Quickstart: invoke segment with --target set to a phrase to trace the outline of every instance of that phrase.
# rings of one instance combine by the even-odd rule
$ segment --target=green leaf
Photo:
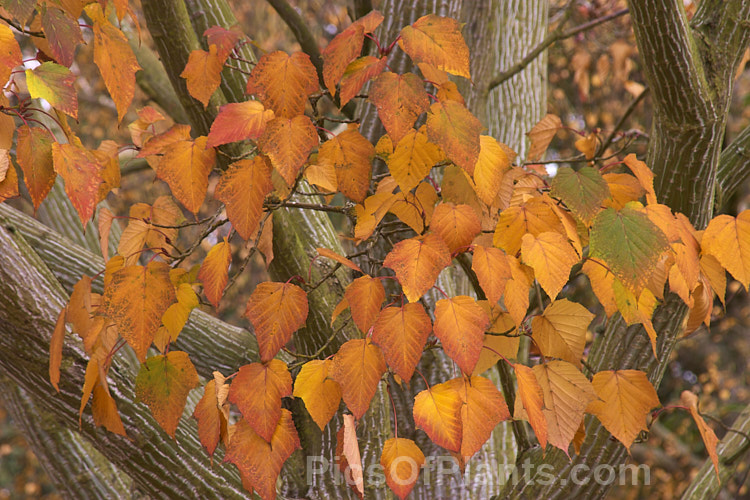
[[[176,429],[184,409],[188,393],[199,384],[198,375],[187,353],[179,351],[172,351],[165,355],[148,358],[142,365],[135,382],[135,390],[138,401],[147,404],[157,422],[174,439]]]
[[[612,208],[602,211],[594,218],[590,235],[590,255],[603,261],[615,275],[629,288],[637,294],[644,287],[658,263],[660,254],[669,249],[669,243],[663,232],[648,219],[647,215],[625,205],[619,212]]]
[[[601,209],[604,201],[610,197],[609,186],[597,169],[585,166],[576,172],[571,167],[561,167],[551,182],[551,195],[562,200],[569,209],[580,219],[588,225]]]

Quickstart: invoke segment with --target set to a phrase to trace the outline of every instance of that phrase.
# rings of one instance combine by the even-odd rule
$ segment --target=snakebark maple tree
[[[539,162],[563,123],[550,113],[529,129],[520,154],[484,131],[481,120],[466,106],[509,78],[503,74],[478,92],[465,86],[472,78],[470,51],[458,20],[429,11],[393,30],[392,5],[360,15],[322,50],[264,52],[256,62],[245,34],[223,22],[192,32],[183,2],[143,2],[145,18],[172,85],[185,104],[174,115],[191,123],[173,123],[153,106],[143,107],[128,127],[131,145],[103,141],[97,149],[86,148],[67,121],[79,117],[72,56],[83,39],[77,19],[86,15],[93,36],[94,60],[122,123],[134,97],[138,62],[121,23],[133,17],[127,2],[110,3],[3,3],[8,15],[0,25],[0,80],[7,81],[0,116],[0,200],[16,198],[22,181],[36,210],[49,197],[58,174],[83,227],[95,219],[103,265],[69,283],[72,292],[50,328],[49,380],[65,400],[77,400],[79,427],[85,419],[126,440],[150,417],[169,438],[200,440],[208,463],[223,456],[222,471],[191,491],[235,491],[238,484],[262,497],[337,495],[423,497],[442,491],[418,473],[441,449],[464,471],[504,421],[512,428],[519,457],[558,465],[557,481],[564,481],[562,461],[588,460],[585,449],[612,437],[601,449],[616,463],[654,419],[661,404],[687,411],[695,420],[719,478],[721,471],[716,436],[700,414],[697,396],[686,392],[679,402],[659,401],[655,388],[675,339],[710,323],[715,295],[723,302],[727,271],[747,289],[750,284],[750,211],[715,217],[694,188],[688,201],[675,195],[663,167],[675,152],[660,132],[648,157],[657,174],[633,154],[603,160],[596,154],[604,139],[581,130],[576,146],[585,159],[550,175]],[[255,252],[269,262],[271,280],[254,285],[244,310],[253,334],[242,334],[250,354],[214,360],[189,337],[203,295],[215,309]],[[102,202],[120,183],[119,156],[124,146],[148,163],[173,195],[131,205],[127,215],[114,215]],[[607,322],[606,344],[588,337],[594,316],[565,285],[584,274]],[[732,30],[736,50],[748,44],[748,6],[731,4],[719,25]],[[146,492],[177,495],[191,487],[155,485],[144,466],[114,462]],[[667,35],[642,31],[647,8],[637,5],[632,12],[644,58],[657,57],[647,49]],[[192,269],[181,264],[222,225],[231,228]],[[627,344],[637,333],[648,348],[635,358],[609,359],[618,340]],[[544,496],[546,484],[527,480],[508,486],[507,494]],[[78,395],[71,395],[68,365],[86,359]],[[186,251],[178,249],[179,232],[197,224],[204,230]],[[661,1],[651,14],[658,19],[685,15],[680,5]],[[695,92],[713,104],[729,96],[699,80]],[[248,241],[250,255],[233,270],[232,247]],[[742,52],[728,54],[715,67],[731,76]],[[458,272],[472,288],[464,292],[442,285]],[[137,407],[120,386],[125,386],[151,414],[121,417]],[[340,213],[347,219],[337,236],[326,213]],[[708,0],[694,22],[711,28]],[[194,389],[201,397],[190,405],[197,424],[189,423],[185,410]],[[646,72],[654,88],[664,90],[663,74]],[[223,208],[201,220],[209,197]],[[37,66],[23,59],[21,46],[34,48]],[[332,462],[318,477],[311,457]],[[136,373],[127,377],[128,348],[135,354]],[[284,2],[270,2],[294,24]],[[668,106],[672,96],[663,94],[656,108]],[[128,221],[121,235],[114,219]],[[366,41],[374,46],[373,54],[363,54]],[[236,61],[248,65],[249,72],[228,63]],[[657,117],[654,128],[672,126]],[[334,133],[324,125],[345,123]],[[378,463],[382,480],[370,471]]]

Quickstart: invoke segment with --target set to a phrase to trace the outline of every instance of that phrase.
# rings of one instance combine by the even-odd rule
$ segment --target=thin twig
[[[344,328],[348,325],[352,318],[348,318],[339,328],[335,329],[326,341],[314,354],[310,355],[296,353],[292,354],[296,357],[304,358],[306,361],[299,361],[291,364],[287,367],[290,371],[300,366],[309,360],[317,359],[318,356],[334,341],[338,334],[342,332]]]
[[[547,35],[544,40],[533,49],[520,61],[490,81],[487,87],[487,92],[500,85],[518,73],[522,71],[542,53],[547,48],[554,43],[595,27],[599,25],[617,18],[628,13],[629,9],[623,9],[619,11],[588,22],[564,32],[563,27],[569,19],[573,11],[572,6],[575,2],[571,2],[557,28]]]
[[[649,87],[646,87],[630,104],[615,126],[613,130],[602,144],[597,153],[597,156],[603,154],[612,142],[618,132],[623,126],[625,122],[634,111],[637,106],[646,96],[649,92]]]
[[[13,28],[22,33],[34,37],[45,38],[45,34],[41,31],[33,31],[27,30],[21,25],[15,22],[11,19],[4,16],[0,15],[0,20],[4,21]]]

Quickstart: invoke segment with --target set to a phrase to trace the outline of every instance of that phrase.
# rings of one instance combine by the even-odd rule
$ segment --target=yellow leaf
[[[410,191],[420,183],[429,173],[432,167],[442,160],[443,156],[439,147],[428,140],[427,136],[422,130],[418,131],[410,129],[397,144],[394,151],[387,160],[389,170],[404,193]]]
[[[495,230],[493,241],[494,245],[505,250],[508,255],[516,256],[521,248],[522,237],[527,233],[535,237],[544,232],[550,231],[565,234],[565,230],[558,216],[548,203],[539,198],[532,198],[520,206],[512,206],[502,211]]]
[[[472,269],[475,273],[482,289],[491,303],[496,304],[503,295],[508,280],[512,279],[511,271],[507,255],[500,249],[475,245],[473,254],[472,265]]]
[[[702,239],[702,249],[704,254],[712,255],[729,273],[747,289],[750,282],[750,210],[745,210],[735,218],[728,215],[719,215],[709,222]]]
[[[698,410],[698,398],[691,391],[682,391],[680,400],[682,404],[687,407],[698,428],[705,446],[714,465],[714,468],[718,478],[720,479],[719,472],[719,460],[716,447],[719,441],[713,430],[708,426]]]
[[[333,364],[332,360],[312,360],[302,365],[301,369],[294,382],[293,396],[302,399],[312,418],[322,431],[338,409],[342,394],[340,385],[329,377]]]
[[[646,199],[648,204],[658,204],[653,184],[654,175],[650,168],[646,164],[646,163],[637,159],[636,155],[631,153],[624,158],[623,163],[631,170],[646,193]]]
[[[518,396],[516,400],[516,404],[521,401],[526,412],[529,423],[534,431],[542,449],[546,448],[548,435],[547,428],[547,419],[544,412],[544,392],[539,382],[536,377],[533,369],[521,364],[514,364],[513,366],[518,384]]]
[[[629,449],[637,436],[643,430],[647,430],[646,419],[651,409],[661,406],[656,391],[644,372],[636,370],[618,370],[616,371],[602,371],[595,374],[593,378],[592,384],[599,399],[590,403],[588,411],[596,416],[602,423],[606,429]]]
[[[504,174],[511,166],[511,162],[501,145],[493,137],[482,135],[480,138],[480,152],[473,173],[474,187],[477,195],[487,206],[491,205],[497,196],[501,186]]]
[[[532,326],[533,338],[544,356],[560,358],[580,367],[580,361],[582,357],[585,345],[587,328],[595,316],[581,305],[563,298],[551,303],[545,310],[542,315],[536,316],[532,319]]]
[[[455,19],[430,14],[420,18],[409,26],[405,27],[401,30],[399,44],[415,63],[426,63],[440,70],[459,76],[471,79],[469,64],[469,51],[461,32],[461,26]]]
[[[187,321],[193,309],[198,306],[199,302],[198,298],[191,285],[187,283],[181,283],[178,287],[176,291],[177,302],[169,306],[162,318],[162,322],[165,328],[165,338],[154,338],[155,345],[163,352],[167,343],[175,341],[179,335]]]
[[[425,227],[430,225],[438,197],[436,190],[430,182],[421,182],[413,194],[412,192],[402,193],[404,192],[394,194],[394,201],[389,210],[418,234],[423,233]]]
[[[423,430],[434,443],[452,452],[459,452],[461,448],[462,433],[461,412],[463,402],[459,393],[449,383],[441,383],[422,391],[416,395],[413,408],[414,421],[417,427]]]
[[[588,404],[597,398],[591,383],[575,366],[567,362],[554,360],[547,363],[534,366],[533,370],[542,389],[544,398],[544,412],[547,422],[549,443],[561,450],[569,456],[568,449],[582,421]]]
[[[580,260],[578,255],[565,237],[556,232],[543,232],[536,236],[529,234],[523,234],[521,251],[524,263],[533,268],[536,278],[549,297],[554,300],[567,282],[572,267]]]
[[[529,305],[529,292],[534,279],[533,274],[533,270],[523,264],[517,259],[511,256],[507,256],[511,271],[512,279],[506,283],[504,298],[505,305],[514,321],[519,325],[524,321]]]

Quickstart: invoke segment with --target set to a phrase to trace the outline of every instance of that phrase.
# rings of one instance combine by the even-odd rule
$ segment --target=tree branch
[[[720,209],[731,199],[734,194],[747,180],[750,176],[750,126],[747,126],[721,153],[717,175],[716,209]]]
[[[549,33],[541,43],[535,47],[520,61],[499,75],[491,79],[487,87],[487,91],[491,90],[500,85],[521,71],[533,61],[547,48],[554,43],[573,36],[619,17],[628,13],[628,9],[624,9],[588,22],[567,31],[563,30],[565,24],[569,19],[573,11],[571,7],[575,2],[571,2],[556,29]]]

